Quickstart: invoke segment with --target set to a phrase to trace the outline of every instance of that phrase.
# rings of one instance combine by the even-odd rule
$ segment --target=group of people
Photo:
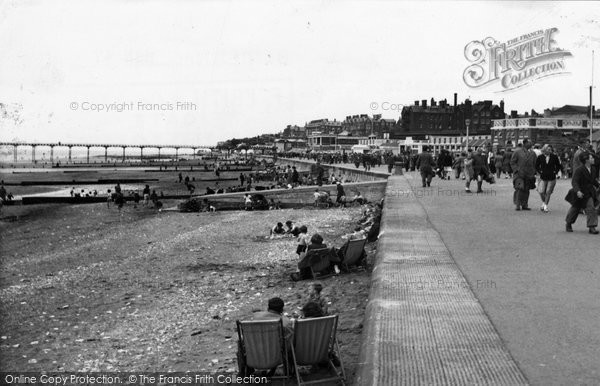
[[[127,200],[126,198],[119,183],[117,183],[112,192],[111,188],[107,190],[107,208],[110,208],[112,202],[120,210],[122,209],[126,201],[128,200],[133,201],[135,210],[142,201],[142,206],[149,207],[152,202],[152,208],[161,209],[163,205],[159,198],[159,196],[156,192],[156,190],[151,190],[149,185],[146,184],[140,196],[139,190],[129,190]],[[164,197],[162,190],[160,193],[160,197]]]
[[[360,239],[365,239],[371,242],[377,240],[379,233],[383,202],[375,204],[364,204],[362,215],[352,233],[342,236],[346,241],[339,249],[334,247],[330,248],[324,241],[323,237],[318,233],[313,234],[312,236],[308,234],[308,228],[305,224],[297,228],[292,221],[287,221],[284,228],[283,224],[279,223],[271,230],[271,235],[289,235],[293,237],[297,237],[297,242],[296,253],[298,257],[297,271],[291,274],[292,281],[304,280],[310,278],[312,274],[312,268],[314,263],[309,252],[321,251],[320,259],[327,259],[328,263],[322,272],[329,273],[333,272],[339,274],[350,241]],[[357,262],[359,265],[364,263],[366,258],[366,254],[363,248],[361,257]]]
[[[307,293],[302,300],[302,306],[299,313],[293,310],[292,314],[285,312],[285,302],[279,297],[273,297],[268,300],[266,311],[262,311],[254,312],[250,319],[257,321],[281,320],[284,331],[284,337],[286,344],[286,350],[291,350],[295,324],[297,319],[305,319],[322,317],[329,315],[329,309],[331,302],[328,298],[322,295],[323,285],[319,282],[313,282],[309,284]],[[238,351],[237,355],[242,375],[246,376],[256,371],[245,364],[242,349],[241,342],[238,342]],[[330,359],[335,366],[340,366],[340,360],[333,352]],[[275,366],[264,375],[270,377],[275,374],[276,368]],[[287,365],[293,369],[293,365],[289,364]]]
[[[472,181],[476,181],[477,185],[477,193],[483,193],[482,184],[485,181],[491,184],[495,183],[495,178],[490,172],[486,158],[486,151],[482,146],[475,151],[470,150],[467,152],[463,152],[454,162],[447,151],[443,150],[436,162],[428,147],[424,145],[422,153],[417,156],[416,167],[420,172],[423,188],[431,186],[432,179],[437,174],[443,179],[448,178],[453,166],[456,171],[456,178],[459,178],[461,173],[464,173],[465,185],[465,192],[471,193],[470,186]]]
[[[548,205],[555,186],[558,174],[561,170],[561,163],[558,157],[554,152],[551,145],[544,145],[539,153],[532,149],[532,143],[526,138],[514,153],[511,159],[511,166],[513,174],[514,195],[513,200],[517,211],[526,211],[531,210],[529,203],[530,190],[537,189],[542,201],[540,211],[549,212]],[[586,141],[580,145],[574,155],[573,166],[574,170],[571,183],[572,187],[565,198],[571,205],[565,220],[566,224],[565,228],[567,232],[573,232],[572,226],[576,221],[580,213],[584,212],[587,218],[586,224],[590,234],[598,234],[598,214],[600,203],[600,187],[599,174],[600,158]]]

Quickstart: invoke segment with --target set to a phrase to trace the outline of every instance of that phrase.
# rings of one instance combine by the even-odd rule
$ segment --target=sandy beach
[[[286,303],[285,311],[291,314],[305,302],[309,282],[292,282],[288,276],[296,267],[295,240],[291,238],[270,240],[265,237],[273,224],[288,220],[307,225],[310,233],[321,233],[328,245],[340,247],[344,241],[341,236],[352,231],[361,214],[361,208],[285,210],[254,212],[179,213],[163,212],[127,204],[121,214],[113,205],[109,210],[105,204],[4,207],[4,215],[14,220],[0,222],[1,265],[0,316],[3,320],[0,347],[4,368],[16,371],[35,370],[60,371],[237,371],[235,320],[249,318],[253,311],[264,310],[269,297],[280,296]],[[353,378],[357,360],[364,309],[368,295],[369,273],[364,270],[323,279],[323,294],[332,300],[330,311],[341,316],[338,335],[349,380]],[[373,258],[375,245],[368,244],[369,260]]]

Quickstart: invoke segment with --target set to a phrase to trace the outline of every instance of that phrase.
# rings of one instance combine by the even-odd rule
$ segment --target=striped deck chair
[[[344,256],[342,263],[342,266],[348,271],[350,267],[357,264],[361,257],[363,253],[364,248],[366,244],[367,240],[365,237],[364,239],[360,239],[352,240],[348,241],[348,245],[346,250]]]
[[[345,374],[338,343],[336,335],[337,329],[338,315],[334,315],[317,318],[298,319],[294,328],[293,348],[292,353],[298,385],[319,383],[335,381],[344,384]],[[328,373],[326,377],[312,380],[303,380],[299,368],[301,366],[314,366],[325,363],[328,365]],[[332,361],[335,354],[339,360],[339,371]]]
[[[257,370],[261,370],[272,371],[282,364],[284,372],[283,378],[289,378],[288,359],[284,335],[283,325],[281,319],[276,320],[242,321],[237,320],[238,342],[238,361],[239,375],[243,377],[251,374]]]

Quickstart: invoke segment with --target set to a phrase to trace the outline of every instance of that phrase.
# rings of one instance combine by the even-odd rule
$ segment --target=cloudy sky
[[[397,106],[432,97],[451,101],[455,91],[460,98],[504,100],[507,109],[520,111],[572,104],[588,104],[588,88],[592,80],[592,50],[596,50],[596,83],[600,83],[600,4],[593,2],[483,2],[357,1],[353,2],[305,1],[27,1],[0,1],[0,102],[5,104],[4,116],[0,119],[0,141],[12,139],[73,142],[196,144],[212,145],[221,140],[281,131],[288,123],[301,125],[310,120],[324,118],[343,120],[348,114],[378,114],[398,120]],[[492,37],[501,43],[552,26],[559,29],[554,35],[555,46],[571,52],[572,56],[564,59],[566,74],[548,77],[506,93],[497,82],[481,88],[468,88],[462,74],[470,64],[464,56],[467,43]],[[599,88],[594,89],[595,101],[600,101]]]

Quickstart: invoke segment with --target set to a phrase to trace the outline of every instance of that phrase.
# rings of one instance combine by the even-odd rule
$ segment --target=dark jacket
[[[541,154],[541,155],[537,157],[536,164],[536,170],[540,175],[541,179],[545,181],[552,181],[556,179],[556,176],[561,169],[561,164],[558,156],[554,154],[550,154],[548,163],[545,154]]]
[[[433,167],[435,164],[433,158],[431,154],[427,152],[422,152],[424,153],[419,154],[417,160],[416,167],[423,173],[433,174]]]
[[[473,159],[473,163],[472,163],[474,174],[475,176],[482,175],[487,175],[488,173],[487,161],[483,155],[477,154],[473,154],[472,159]]]
[[[594,204],[596,205],[598,200],[596,188],[599,188],[599,183],[592,176],[590,172],[584,165],[575,170],[572,179],[572,188],[573,193],[582,192],[584,196],[579,201],[580,206],[584,206],[590,197],[594,199]]]
[[[503,171],[508,173],[512,173],[511,164],[511,159],[513,154],[512,150],[507,150],[504,155],[503,157],[502,168],[503,166]]]
[[[517,176],[526,179],[531,179],[535,178],[536,171],[535,167],[537,158],[536,154],[532,150],[528,150],[521,148],[513,153],[511,160],[511,168],[516,178]]]

